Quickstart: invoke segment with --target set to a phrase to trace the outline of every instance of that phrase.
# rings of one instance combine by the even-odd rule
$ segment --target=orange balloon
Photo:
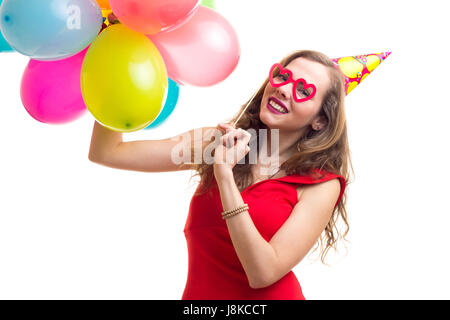
[[[110,9],[109,1],[107,0],[97,0],[98,3],[101,9]]]

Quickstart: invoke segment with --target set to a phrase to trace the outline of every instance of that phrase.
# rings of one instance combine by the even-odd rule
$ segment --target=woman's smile
[[[276,114],[284,114],[288,113],[288,110],[284,104],[279,100],[273,97],[270,97],[268,101],[267,106],[268,110]]]

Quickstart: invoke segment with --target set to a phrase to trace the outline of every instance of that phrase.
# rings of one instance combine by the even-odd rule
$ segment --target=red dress
[[[186,285],[182,296],[182,300],[300,300],[305,299],[300,285],[294,273],[290,271],[285,276],[275,283],[265,288],[255,289],[251,288],[246,275],[233,246],[226,223],[221,216],[223,209],[217,184],[213,177],[212,185],[206,193],[198,195],[199,185],[191,200],[187,219],[184,230],[188,249],[188,271]],[[242,191],[241,195],[245,203],[249,204],[249,213],[256,227],[265,240],[269,241],[290,215],[293,208],[298,201],[297,187],[302,184],[314,184],[338,178],[341,184],[341,191],[336,206],[345,190],[345,180],[342,176],[322,171],[325,175],[321,179],[314,180],[311,176],[291,175],[280,178],[268,179],[255,183]]]

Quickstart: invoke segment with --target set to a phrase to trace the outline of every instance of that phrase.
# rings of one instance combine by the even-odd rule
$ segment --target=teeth
[[[272,100],[270,100],[269,104],[275,109],[280,112],[285,113],[287,113],[285,109],[278,104],[276,103]]]

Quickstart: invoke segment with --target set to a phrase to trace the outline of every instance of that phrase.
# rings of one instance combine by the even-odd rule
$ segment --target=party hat
[[[390,52],[383,52],[381,53],[369,54],[365,55],[351,56],[333,59],[332,60],[336,66],[342,71],[345,76],[345,83],[346,95],[351,91],[360,83],[385,59],[392,53]]]

